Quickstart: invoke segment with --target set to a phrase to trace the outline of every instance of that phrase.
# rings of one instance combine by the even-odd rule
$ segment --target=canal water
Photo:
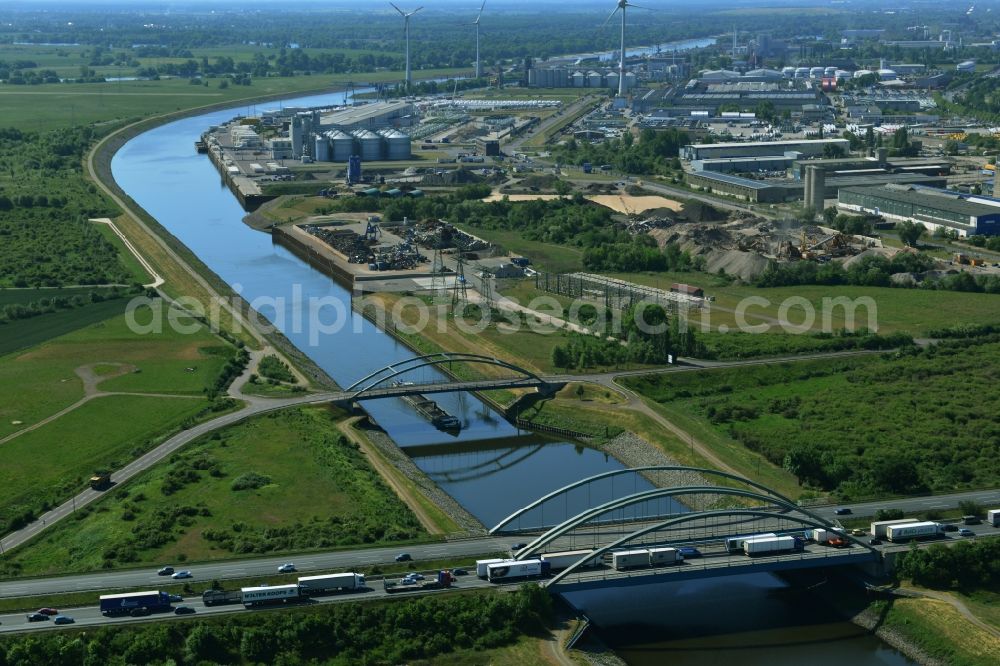
[[[344,387],[389,363],[414,356],[412,352],[349,309],[350,292],[242,222],[245,214],[206,156],[195,154],[194,143],[210,125],[220,125],[248,108],[236,107],[179,120],[150,130],[129,141],[113,158],[112,171],[120,187],[274,324],[302,351]],[[740,645],[754,645],[751,662],[738,653],[742,664],[767,664],[815,662],[828,652],[859,666],[908,663],[874,639],[860,637],[853,625],[816,615],[808,600],[792,601],[772,596],[778,580],[768,577],[749,584],[709,586],[695,594],[690,584],[657,592],[657,586],[599,593],[611,596],[580,601],[608,613],[594,618],[602,627],[616,627],[606,634],[630,663],[716,663],[715,655],[733,656]],[[434,396],[444,409],[462,419],[464,427],[457,437],[441,433],[396,398],[365,402],[366,410],[433,480],[487,526],[544,494],[586,476],[622,468],[622,463],[602,452],[575,444],[525,436],[473,396],[455,393]],[[629,480],[596,484],[524,517],[522,525],[551,524],[594,504],[651,487],[631,474]],[[312,338],[310,327],[297,327],[295,321],[309,311],[310,298],[339,304],[347,325],[335,333]],[[343,104],[344,94],[327,94],[284,100],[284,105],[315,106]],[[636,509],[641,514],[685,510],[680,505],[664,504]],[[334,308],[328,308],[322,321],[335,321]],[[259,109],[278,107],[278,102],[259,105]],[[739,612],[740,607],[752,607],[753,613]],[[732,633],[719,637],[719,626]],[[435,376],[428,370],[418,381]]]

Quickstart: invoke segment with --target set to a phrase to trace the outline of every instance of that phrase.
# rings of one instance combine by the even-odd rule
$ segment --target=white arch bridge
[[[501,520],[489,533],[522,537],[526,544],[512,555],[519,562],[559,553],[573,553],[572,559],[563,554],[561,563],[542,584],[563,591],[611,586],[634,585],[746,574],[849,565],[866,565],[873,574],[879,573],[883,556],[880,550],[831,521],[758,482],[721,471],[680,466],[651,466],[616,470],[589,477],[555,490]],[[762,534],[805,537],[815,528],[837,533],[845,543],[837,547],[806,540],[800,549],[749,556],[726,547],[728,538]],[[657,566],[642,564],[625,569],[613,567],[614,552],[655,548],[687,548],[690,555],[679,561]],[[552,522],[552,513],[563,516]],[[608,486],[618,484],[617,492]]]

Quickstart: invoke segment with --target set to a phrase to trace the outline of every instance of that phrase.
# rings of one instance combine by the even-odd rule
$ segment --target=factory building
[[[946,178],[918,174],[877,172],[871,173],[858,172],[845,174],[826,174],[819,168],[818,175],[809,181],[783,178],[769,179],[754,179],[728,174],[705,171],[686,174],[687,184],[696,187],[703,187],[713,192],[754,202],[769,203],[779,203],[789,201],[805,201],[807,194],[813,208],[820,210],[824,208],[826,199],[836,199],[841,188],[888,184],[907,185],[919,185],[929,187],[945,187]],[[812,186],[811,192],[806,188]]]
[[[888,185],[877,187],[849,187],[840,189],[838,197],[838,209],[850,212],[863,212],[878,215],[895,222],[910,221],[922,224],[932,232],[940,228],[949,231],[954,231],[961,237],[973,235],[1000,235],[1000,200],[984,196],[966,195],[951,191],[929,187]]]
[[[347,162],[352,155],[358,155],[365,161],[406,160],[411,158],[411,137],[395,128],[408,125],[414,121],[414,106],[406,102],[379,102],[326,113],[315,110],[297,110],[288,116],[288,136],[271,139],[267,144],[272,159],[312,159],[319,162]]]
[[[337,129],[346,132],[363,129],[372,130],[390,127],[406,127],[414,124],[416,111],[413,104],[401,101],[394,102],[377,102],[353,107],[325,114],[319,118],[319,129],[326,131]]]
[[[746,157],[721,158],[694,160],[691,164],[695,172],[705,171],[721,173],[741,173],[785,171],[796,162],[798,153],[782,156]]]
[[[761,142],[738,142],[707,144],[691,144],[683,146],[678,153],[682,159],[693,160],[744,157],[784,156],[787,152],[796,152],[805,157],[822,155],[828,146],[838,149],[845,155],[849,153],[851,143],[846,139],[827,139],[796,140]]]

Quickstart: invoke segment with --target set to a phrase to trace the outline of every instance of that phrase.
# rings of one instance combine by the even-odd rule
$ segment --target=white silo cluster
[[[816,80],[824,78],[846,78],[851,76],[851,73],[833,66],[817,66],[805,67],[807,66],[793,67],[787,66],[782,68],[781,73],[784,78],[805,79],[809,79]]]
[[[584,88],[618,88],[619,76],[618,72],[605,70],[570,70],[563,68],[535,68],[529,71],[529,86],[545,88],[561,88],[565,87]],[[627,72],[625,76],[625,89],[635,88],[636,83],[636,75],[632,72]]]
[[[232,145],[236,148],[248,148],[261,146],[262,142],[260,137],[252,127],[238,124],[234,124],[230,129],[230,138]]]
[[[359,155],[363,161],[404,160],[411,158],[411,136],[390,127],[374,131],[363,129],[358,129],[348,133],[338,130],[327,131],[315,137],[314,160],[321,162],[347,162],[352,155]]]

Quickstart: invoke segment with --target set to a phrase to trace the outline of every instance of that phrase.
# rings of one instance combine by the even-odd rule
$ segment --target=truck
[[[987,511],[987,522],[994,527],[1000,527],[1000,509],[991,509]]]
[[[488,565],[495,564],[511,561],[508,559],[503,559],[495,558],[493,559],[476,560],[476,575],[483,579],[487,578],[488,572]]]
[[[744,540],[744,553],[749,556],[768,554],[774,554],[786,552],[799,551],[803,550],[803,544],[801,540],[791,536],[776,536],[770,537],[751,538]]]
[[[365,577],[360,574],[351,572],[345,573],[299,577],[297,581],[303,594],[312,596],[337,591],[354,591],[365,588]]]
[[[887,532],[887,528],[892,525],[909,524],[916,522],[916,519],[911,518],[907,519],[897,519],[872,522],[870,525],[870,533],[872,537],[880,539],[886,538]]]
[[[549,564],[550,570],[555,571],[561,570],[567,568],[592,552],[591,550],[577,550],[575,551],[568,551],[551,553],[547,553],[540,556],[541,560]],[[601,562],[601,557],[593,557],[586,561],[583,566],[588,567],[598,566]]]
[[[210,606],[231,604],[242,603],[242,592],[239,590],[225,590],[207,589],[202,594],[202,601],[205,606]]]
[[[90,487],[95,490],[103,490],[111,486],[111,474],[107,472],[96,472],[89,480]]]
[[[612,563],[615,570],[623,570],[631,568],[649,566],[650,562],[650,554],[648,549],[635,549],[637,550],[619,551],[613,553]]]
[[[303,596],[299,584],[288,584],[286,585],[246,587],[241,589],[242,597],[242,602],[246,608],[263,605],[288,602],[300,600]]]
[[[749,539],[768,537],[773,537],[778,536],[774,533],[764,533],[760,534],[726,538],[725,542],[726,548],[729,553],[743,552],[744,548],[744,542]]]
[[[828,541],[830,533],[825,529],[819,528],[815,528],[809,531],[809,537],[815,542],[820,544],[825,543]]]
[[[583,173],[588,174],[592,173],[593,168],[591,163],[587,162],[585,162],[582,166]]]
[[[384,580],[383,583],[384,588],[387,593],[397,593],[411,591],[418,591],[450,588],[455,579],[449,570],[442,570],[431,580],[415,580],[405,577],[398,580]]]
[[[158,591],[142,591],[136,592],[106,595],[100,596],[99,601],[100,612],[104,615],[110,617],[130,614],[135,608],[147,608],[152,612],[168,610],[171,604],[168,593]]]
[[[887,539],[892,542],[908,541],[913,539],[935,537],[942,533],[942,527],[939,523],[930,521],[912,522],[905,524],[891,525],[887,527],[886,532]]]
[[[548,574],[550,570],[548,563],[537,559],[532,560],[510,561],[487,565],[487,579],[491,582],[495,582],[543,576]]]
[[[649,549],[649,564],[652,566],[667,564],[675,564],[684,560],[678,549],[670,547],[656,547]]]

